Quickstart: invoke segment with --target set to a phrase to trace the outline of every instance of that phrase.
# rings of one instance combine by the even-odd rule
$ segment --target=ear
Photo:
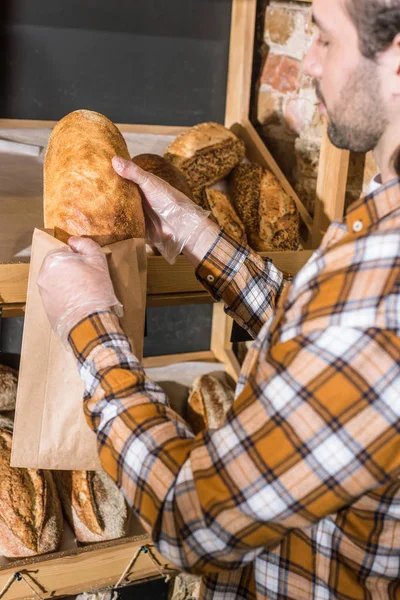
[[[384,77],[386,81],[384,84],[387,88],[391,97],[394,98],[400,99],[400,32],[394,39],[390,47],[381,54],[384,68]]]

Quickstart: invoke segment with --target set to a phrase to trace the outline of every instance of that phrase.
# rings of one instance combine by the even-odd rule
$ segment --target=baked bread
[[[191,189],[184,174],[169,161],[157,154],[145,153],[131,158],[133,162],[143,169],[159,177],[184,194],[192,200],[194,199]]]
[[[193,383],[189,393],[187,420],[194,433],[197,434],[204,429],[216,429],[222,426],[224,422],[226,414],[233,404],[234,398],[234,389],[231,381],[225,373],[217,374],[202,375],[196,378]]]
[[[12,468],[10,464],[12,437],[12,421],[8,422],[2,417],[0,425],[0,553],[9,558],[26,557],[58,550],[61,540],[63,522],[61,508],[54,482],[51,473],[47,471],[34,469]]]
[[[272,173],[260,165],[253,163],[245,163],[237,166],[233,171],[230,178],[230,186],[232,201],[237,212],[244,225],[250,246],[257,251],[297,250],[299,245],[299,217],[294,201],[288,196]]]
[[[66,518],[73,530],[77,541],[83,543],[93,543],[123,537],[127,532],[129,517],[128,507],[121,492],[107,474],[102,471],[55,471],[54,476]]]
[[[89,236],[102,245],[130,238],[145,238],[145,227],[140,193],[136,184],[121,177],[114,171],[111,161],[114,155],[118,155],[130,161],[130,157],[126,143],[118,128],[106,117],[98,113],[86,110],[79,110],[69,114],[59,121],[51,134],[44,161],[44,222],[46,228],[54,228],[56,236],[64,241],[71,235]]]
[[[245,157],[245,145],[236,135],[222,125],[214,122],[208,122],[196,125],[179,135],[166,149],[165,157],[186,175],[191,188],[196,194],[206,186],[211,186],[228,175],[233,168]]]
[[[205,195],[212,214],[218,224],[228,235],[241,244],[247,244],[247,238],[244,226],[225,193],[219,190],[211,189],[205,189],[204,192]]]
[[[15,410],[16,396],[17,392],[18,372],[11,368],[0,364],[0,411],[6,411]]]

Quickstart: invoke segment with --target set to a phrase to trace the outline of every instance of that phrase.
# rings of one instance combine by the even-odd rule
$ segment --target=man
[[[182,420],[169,408],[164,392],[146,377],[110,308],[114,301],[106,268],[93,268],[103,260],[97,246],[89,240],[71,239],[72,252],[59,264],[53,255],[46,260],[40,281],[44,305],[56,330],[69,341],[86,387],[84,407],[89,424],[97,434],[102,465],[123,490],[131,505],[147,526],[159,551],[180,568],[204,575],[203,597],[223,599],[327,599],[400,598],[400,157],[398,137],[400,122],[400,0],[314,0],[313,12],[318,34],[305,61],[305,71],[316,79],[322,110],[327,116],[331,140],[340,147],[366,152],[373,148],[384,185],[351,207],[343,222],[331,224],[320,248],[282,294],[283,275],[273,266],[220,232],[185,197],[128,162],[114,158],[114,166],[120,175],[139,183],[147,199],[147,216],[158,214],[148,232],[170,258],[182,250],[196,266],[196,275],[214,298],[225,302],[227,311],[256,338],[243,366],[233,407],[220,431],[207,431],[194,438]],[[84,286],[90,302],[84,307],[79,299],[80,286]],[[178,225],[186,218],[185,233]]]

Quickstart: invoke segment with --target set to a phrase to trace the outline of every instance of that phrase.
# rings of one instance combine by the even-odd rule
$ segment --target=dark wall
[[[1,80],[0,117],[57,120],[72,110],[86,108],[102,112],[115,122],[180,125],[188,125],[207,120],[224,121],[230,26],[231,0],[78,0],[2,0],[0,11],[0,74]]]

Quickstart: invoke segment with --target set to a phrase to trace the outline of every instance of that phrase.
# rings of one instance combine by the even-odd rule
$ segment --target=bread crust
[[[1,422],[0,437],[0,553],[9,558],[28,557],[57,550],[61,542],[62,528],[62,514],[61,507],[51,473],[43,470],[15,468],[10,467],[12,436],[10,429],[5,422]]]
[[[194,201],[192,192],[188,182],[184,174],[169,161],[160,155],[148,153],[143,153],[132,158],[133,162],[143,169],[159,177]]]
[[[0,365],[0,411],[8,411],[15,410],[16,397],[17,393],[18,373],[15,369],[4,365]]]
[[[195,435],[204,429],[216,429],[222,426],[225,420],[226,414],[233,404],[234,398],[234,392],[225,373],[218,375],[203,375],[196,378],[193,383],[189,393],[187,420]]]
[[[121,177],[114,171],[111,160],[114,155],[118,155],[130,161],[130,156],[124,138],[116,126],[104,116],[96,112],[85,110],[78,110],[67,115],[57,123],[50,137],[44,163],[44,220],[46,228],[53,228],[58,231],[57,237],[64,239],[71,235],[90,236],[102,245],[130,238],[144,238],[145,234],[144,218],[139,190],[136,184]]]
[[[218,224],[228,235],[241,244],[247,244],[247,238],[244,226],[237,214],[234,208],[230,202],[226,194],[220,190],[206,189],[204,193],[213,216]]]

